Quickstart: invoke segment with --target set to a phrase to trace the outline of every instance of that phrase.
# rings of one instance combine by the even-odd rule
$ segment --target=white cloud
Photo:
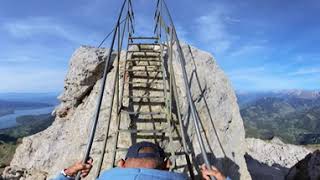
[[[90,39],[97,39],[92,34],[88,36],[88,34],[82,32],[76,28],[59,22],[54,19],[47,17],[30,17],[23,19],[13,19],[5,21],[2,25],[1,28],[8,32],[12,36],[16,38],[25,38],[36,37],[43,34],[53,36],[58,36],[68,40],[75,43],[80,44],[85,42],[89,43],[93,41]]]
[[[225,20],[230,23],[236,24],[237,23],[241,23],[241,20],[230,16],[226,16],[228,17],[225,17]]]
[[[320,72],[320,67],[309,67],[307,68],[301,68],[296,71],[289,74],[290,75],[294,76],[301,75],[306,75],[319,74]]]
[[[274,90],[285,89],[289,89],[293,87],[300,87],[301,83],[300,81],[287,78],[288,77],[283,77],[272,74],[271,74],[263,69],[257,68],[259,69],[253,70],[248,70],[250,71],[243,70],[241,73],[240,71],[232,74],[232,72],[230,77],[236,88],[236,89],[245,90]]]
[[[252,44],[248,44],[243,46],[242,46],[237,49],[233,51],[228,54],[229,57],[234,57],[232,58],[239,57],[237,58],[250,55],[253,55],[257,53],[261,52],[267,48],[263,47],[265,46]]]
[[[291,89],[295,88],[298,89],[302,89],[306,88],[311,89],[319,89],[320,74],[318,73],[312,76],[306,77],[297,77],[293,78],[285,74],[281,73],[272,73],[273,71],[272,69],[262,66],[258,66],[256,67],[239,69],[227,72],[236,89],[241,90],[272,90]]]
[[[231,37],[227,32],[225,23],[222,19],[222,14],[217,11],[212,11],[216,13],[213,13],[205,15],[204,15],[196,19],[197,33],[196,31],[197,37],[197,39],[206,44],[210,47],[214,47],[214,51],[218,53],[222,53],[229,49],[229,46],[230,48],[232,42]]]
[[[0,55],[0,58],[1,64],[6,63],[25,63],[36,62],[39,60],[37,59],[29,56],[23,55],[17,55],[19,56],[5,57],[1,57]]]
[[[216,4],[209,4],[211,11],[205,13],[201,16],[195,19],[195,30],[194,34],[196,34],[195,39],[199,40],[201,44],[205,44],[205,45],[209,50],[218,54],[222,54],[228,52],[232,46],[236,45],[236,42],[238,38],[237,36],[229,32],[229,26],[235,26],[236,24],[241,22],[241,20],[232,14],[232,7],[226,4],[220,4],[214,3]]]
[[[233,77],[246,75],[251,74],[264,73],[266,69],[264,66],[259,66],[257,67],[245,68],[234,70],[229,72],[228,74]]]

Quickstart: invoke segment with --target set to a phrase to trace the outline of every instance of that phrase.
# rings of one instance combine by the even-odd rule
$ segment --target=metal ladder
[[[200,122],[188,82],[188,78],[185,66],[185,57],[177,35],[175,27],[168,8],[164,0],[157,0],[157,5],[155,11],[155,24],[154,33],[157,37],[133,37],[134,31],[134,13],[131,0],[124,0],[117,21],[113,30],[104,38],[99,47],[105,42],[109,35],[113,34],[107,58],[97,102],[97,107],[92,120],[92,125],[85,153],[82,162],[86,162],[90,155],[99,119],[100,111],[103,104],[103,98],[105,90],[108,73],[114,63],[116,68],[113,80],[113,85],[109,84],[112,88],[111,98],[107,112],[107,126],[101,155],[98,164],[96,175],[98,178],[105,158],[105,153],[111,153],[111,166],[115,166],[116,159],[125,153],[130,145],[143,140],[153,141],[166,149],[173,163],[169,170],[176,170],[179,166],[178,161],[184,158],[177,158],[181,155],[184,157],[186,164],[181,167],[188,172],[191,179],[194,179],[193,169],[195,165],[191,163],[191,154],[186,141],[188,135],[183,124],[182,115],[180,108],[177,88],[172,61],[173,61],[173,52],[177,53],[176,60],[182,71],[183,80],[186,91],[187,102],[194,125],[196,135],[201,151],[202,158],[209,169],[211,166],[207,154],[206,146],[204,144],[200,130]],[[121,53],[124,37],[127,37],[127,48],[124,66],[121,67]],[[115,123],[115,133],[111,135],[110,130],[112,122]],[[125,138],[121,138],[125,135],[130,137],[131,142],[123,142]],[[111,149],[106,148],[108,143],[113,143]],[[80,173],[77,174],[76,180],[80,180]],[[117,43],[117,51],[113,50]],[[176,138],[175,134],[180,134],[180,137]],[[116,53],[117,57],[113,60],[112,59]],[[120,82],[122,78],[122,85]]]
[[[126,56],[126,60],[123,72],[124,78],[121,100],[121,109],[120,109],[116,124],[117,130],[115,136],[115,140],[112,151],[112,163],[114,167],[115,164],[117,153],[127,151],[128,147],[119,147],[119,136],[123,133],[129,133],[131,136],[132,144],[143,140],[152,141],[157,144],[161,143],[168,137],[168,147],[173,146],[173,140],[174,122],[172,122],[171,105],[172,101],[168,91],[168,76],[164,64],[164,47],[165,45],[157,43],[158,38],[154,37],[128,37],[132,41],[128,45],[128,50]],[[171,171],[176,167],[176,153],[173,148],[169,148],[171,153],[169,155],[172,162]],[[128,128],[121,128],[121,122],[123,118],[129,118],[130,123]],[[155,43],[133,43],[134,40],[155,40]]]

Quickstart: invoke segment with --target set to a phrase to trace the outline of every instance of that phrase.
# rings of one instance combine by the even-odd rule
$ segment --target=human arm
[[[90,159],[87,161],[88,162],[84,164],[80,161],[69,167],[61,171],[61,173],[53,179],[51,180],[73,180],[75,176],[76,176],[79,171],[81,172],[81,177],[85,177],[89,174],[92,167],[93,161],[94,160]]]

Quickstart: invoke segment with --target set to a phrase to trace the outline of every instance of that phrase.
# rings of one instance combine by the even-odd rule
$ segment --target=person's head
[[[163,149],[157,145],[153,143],[149,142],[140,142],[131,146],[128,150],[125,160],[121,159],[118,163],[118,167],[125,168],[146,168],[153,169],[168,170],[170,166],[171,165],[169,160],[165,160],[165,154]]]

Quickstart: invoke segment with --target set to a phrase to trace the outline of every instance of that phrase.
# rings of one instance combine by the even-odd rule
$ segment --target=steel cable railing
[[[194,123],[197,139],[201,150],[201,154],[205,163],[207,167],[207,168],[211,169],[211,165],[207,155],[207,153],[203,140],[200,130],[200,122],[195,105],[192,99],[191,90],[190,90],[187,76],[187,72],[185,66],[185,57],[179,40],[177,34],[175,26],[173,22],[173,20],[165,0],[158,0],[157,4],[157,8],[161,8],[156,10],[155,17],[156,22],[155,33],[157,28],[159,28],[158,32],[160,32],[159,36],[161,36],[161,27],[162,25],[165,30],[165,31],[169,36],[172,40],[176,43],[179,60],[181,67],[183,75],[184,86],[185,86],[188,104],[190,108],[192,117]],[[164,18],[163,14],[164,12],[167,16],[169,20],[169,25],[168,25],[164,22]],[[215,179],[212,175],[211,180],[216,180]],[[173,51],[173,49],[170,50]]]
[[[119,103],[119,99],[122,99],[122,93],[119,97],[119,67],[121,51],[125,34],[127,32],[130,38],[135,31],[134,26],[134,13],[131,0],[124,0],[116,23],[114,28],[103,40],[99,46],[100,48],[109,36],[113,33],[109,51],[107,57],[101,84],[99,91],[96,109],[93,117],[86,150],[82,162],[84,163],[89,159],[98,122],[104,94],[108,72],[110,70],[113,63],[111,58],[116,41],[118,46],[117,51],[117,65],[112,88],[113,86],[111,97],[108,115],[109,115],[107,123],[106,134],[103,145],[103,150],[101,156],[98,161],[98,166],[96,176],[97,178],[99,176],[104,158],[110,126],[112,111],[115,97],[115,93],[117,93],[116,100],[117,115],[116,119],[118,119]],[[183,79],[186,90],[188,104],[190,108],[192,117],[194,124],[197,137],[200,147],[202,156],[208,168],[211,168],[207,155],[205,147],[200,130],[200,121],[196,111],[197,111],[191,95],[191,91],[188,84],[187,73],[185,66],[185,59],[170,12],[164,0],[158,0],[156,8],[155,17],[156,23],[154,32],[158,37],[160,39],[162,35],[162,31],[165,31],[168,43],[168,48],[170,55],[169,59],[170,67],[169,69],[170,73],[170,97],[173,93],[176,103],[179,103],[176,84],[174,77],[174,72],[172,64],[172,57],[174,43],[176,46],[183,75]],[[187,135],[183,126],[179,107],[177,107],[178,113],[178,117],[180,124],[180,128],[182,132],[182,142],[186,153],[190,153],[189,152],[185,138]],[[169,18],[169,27],[164,21],[164,14]],[[80,172],[76,175],[76,180],[80,180]],[[126,16],[122,21],[123,12],[125,12]],[[189,173],[193,178],[193,171]],[[188,160],[188,167],[190,168],[190,163]],[[124,11],[126,4],[128,8]],[[123,28],[120,27],[124,22]],[[127,42],[129,43],[129,37]],[[215,179],[212,176],[211,179]],[[170,111],[172,111],[171,107]]]
[[[89,136],[84,156],[82,160],[82,163],[86,163],[89,158],[90,158],[90,154],[92,147],[98,122],[105,89],[106,81],[108,72],[111,68],[113,62],[112,61],[112,56],[113,50],[116,40],[117,34],[118,36],[118,43],[117,41],[118,47],[117,53],[118,55],[118,61],[120,58],[120,56],[122,45],[123,38],[121,39],[119,38],[121,31],[120,26],[125,20],[126,24],[129,20],[131,24],[131,27],[133,27],[132,18],[134,18],[133,13],[131,2],[131,0],[124,0],[123,4],[122,4],[118,19],[113,30],[110,32],[100,44],[99,47],[103,44],[108,37],[113,33],[113,37],[110,46],[109,52],[107,57],[105,66],[102,79],[101,86],[99,90],[98,98],[95,112],[92,120],[91,129],[89,133]],[[111,99],[112,99],[110,105],[111,105],[109,111],[109,124],[110,122],[111,115],[112,109],[114,96],[115,94],[113,89],[113,93]],[[121,22],[121,18],[123,14],[126,4],[128,4],[127,17],[123,20]],[[101,168],[102,162],[99,162],[98,172],[97,174],[98,176]],[[81,172],[78,172],[78,173],[75,179],[79,180],[81,176]],[[114,83],[119,78],[117,72],[115,75],[115,79]],[[124,33],[125,29],[125,27],[123,31]],[[106,128],[109,129],[109,126]],[[119,61],[118,64],[119,66]],[[107,133],[106,136],[108,135]]]

